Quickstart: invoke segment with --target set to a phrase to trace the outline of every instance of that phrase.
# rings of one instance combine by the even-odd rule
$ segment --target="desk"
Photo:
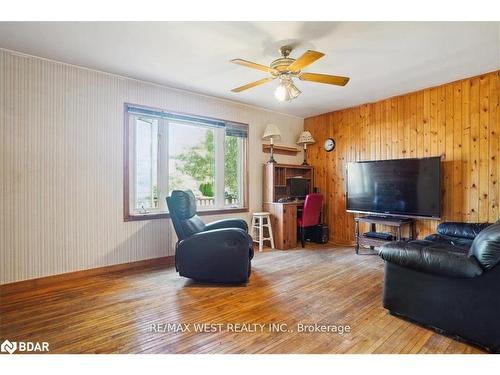
[[[277,201],[283,198],[291,196],[290,183],[292,178],[301,178],[307,181],[307,194],[312,193],[314,184],[313,175],[313,168],[310,166],[288,164],[270,163],[263,164],[263,211],[271,213],[271,220],[275,245],[275,248],[283,250],[293,248],[297,246],[297,215],[298,209],[305,203],[296,201],[279,203]]]
[[[285,250],[297,247],[297,215],[298,209],[303,207],[304,203],[303,201],[294,201],[292,202],[285,202],[281,203],[273,202],[263,204],[263,209],[271,214],[271,220],[273,231],[275,246],[276,249]]]

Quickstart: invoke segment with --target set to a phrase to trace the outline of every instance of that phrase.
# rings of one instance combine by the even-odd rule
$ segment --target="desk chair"
[[[303,208],[301,217],[297,218],[297,224],[299,231],[299,235],[301,240],[301,244],[304,249],[305,245],[305,230],[310,227],[318,225],[320,221],[320,217],[323,198],[322,194],[308,194],[306,197]]]

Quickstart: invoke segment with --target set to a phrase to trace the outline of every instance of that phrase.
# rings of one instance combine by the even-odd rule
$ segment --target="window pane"
[[[225,156],[224,163],[224,204],[227,206],[232,206],[237,207],[242,205],[242,196],[241,198],[243,181],[242,177],[243,167],[243,154],[242,152],[243,138],[233,136],[229,136],[225,136],[224,152]]]
[[[139,210],[145,210],[158,208],[157,162],[158,154],[158,120],[156,119],[141,117],[136,117],[135,122],[136,139],[135,146],[136,153],[135,208]]]
[[[174,190],[179,189],[183,190],[187,189],[191,189],[195,195],[198,206],[214,206],[215,200],[215,130],[207,127],[169,122],[169,194]]]

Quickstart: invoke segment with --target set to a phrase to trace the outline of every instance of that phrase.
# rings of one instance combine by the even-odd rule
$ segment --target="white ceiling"
[[[381,99],[487,72],[500,69],[500,22],[260,22],[0,22],[0,47],[77,65],[250,104],[302,117],[306,117]],[[265,77],[266,73],[231,64],[230,59],[241,58],[267,65],[278,56],[278,46],[289,43],[295,45],[294,58],[309,48],[323,52],[327,55],[310,66],[305,71],[346,76],[352,78],[346,87],[341,87],[298,81],[296,85],[303,91],[302,95],[290,103],[278,103],[273,95],[277,80],[238,94],[230,92],[230,89]]]

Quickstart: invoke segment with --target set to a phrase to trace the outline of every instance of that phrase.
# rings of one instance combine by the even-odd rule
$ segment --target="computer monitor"
[[[308,184],[308,180],[304,178],[301,178],[298,177],[294,178],[290,178],[289,183],[290,192],[290,196],[294,198],[303,198],[309,193]]]

